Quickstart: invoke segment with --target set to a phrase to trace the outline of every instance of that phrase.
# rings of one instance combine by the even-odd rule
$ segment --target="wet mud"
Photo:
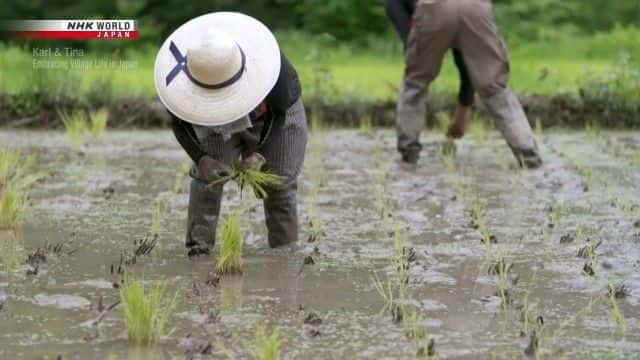
[[[300,183],[299,205],[301,232],[299,244],[274,250],[268,247],[261,203],[242,197],[233,183],[226,186],[222,213],[250,204],[249,216],[245,219],[244,274],[240,276],[216,276],[214,255],[188,259],[183,245],[188,199],[188,180],[183,178],[180,194],[171,190],[185,156],[168,131],[111,131],[102,144],[85,146],[82,156],[68,148],[63,133],[52,131],[0,131],[0,143],[39,155],[38,167],[50,175],[33,189],[24,223],[17,231],[25,262],[13,270],[0,269],[0,358],[24,359],[43,358],[83,359],[90,358],[147,359],[248,357],[258,323],[278,327],[282,332],[284,357],[289,359],[440,358],[515,358],[530,357],[582,359],[634,358],[640,351],[640,164],[634,160],[640,148],[640,132],[604,132],[596,138],[583,132],[559,131],[542,134],[541,144],[545,165],[539,170],[521,171],[498,133],[488,132],[488,140],[479,144],[471,135],[459,142],[452,162],[442,157],[442,136],[431,133],[424,137],[425,148],[417,167],[399,163],[392,130],[333,130],[311,135],[322,136],[323,147],[310,150]],[[165,280],[170,289],[180,291],[180,303],[168,327],[173,330],[152,349],[129,346],[117,289],[125,270],[144,275],[149,284]],[[377,291],[373,279],[394,279],[401,269],[407,297],[390,305]],[[163,200],[162,225],[156,236],[148,237],[157,200]],[[406,237],[399,263],[393,261],[398,252],[389,218]],[[381,214],[375,189],[383,181],[387,203]],[[407,327],[411,321],[429,335],[421,341]],[[612,298],[624,317],[624,327],[613,313]],[[319,180],[312,177],[309,163],[321,167]],[[481,220],[470,213],[480,203],[483,209]],[[584,192],[585,168],[589,167],[589,191]],[[490,241],[481,242],[484,227]],[[620,145],[614,153],[607,142]],[[310,233],[321,233],[308,243]],[[10,235],[0,232],[0,242]],[[314,212],[309,211],[313,192]]]

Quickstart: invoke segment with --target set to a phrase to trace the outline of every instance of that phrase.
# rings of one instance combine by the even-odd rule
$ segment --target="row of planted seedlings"
[[[516,287],[520,278],[513,272],[514,264],[510,262],[505,241],[516,238],[515,234],[505,235],[504,241],[499,241],[489,221],[486,202],[479,197],[479,192],[473,184],[457,177],[451,182],[456,193],[455,199],[461,199],[470,219],[468,226],[477,231],[479,241],[484,247],[484,259],[480,264],[479,274],[486,274],[494,279],[495,288],[493,294],[500,302],[500,310],[503,315],[502,329],[505,333],[508,326],[514,324],[519,331],[519,337],[529,336],[528,344],[524,351],[527,356],[539,356],[540,339],[544,328],[544,319],[540,314],[535,303],[531,304],[530,297],[531,288],[535,286],[536,276],[535,269],[528,283],[521,300],[516,305]],[[524,215],[516,208],[511,213],[511,220],[516,222]],[[491,297],[484,297],[482,301],[491,301]],[[521,172],[515,172],[516,176],[525,175]],[[515,227],[518,223],[514,223],[509,228]],[[503,166],[503,170],[507,170],[509,166]],[[523,182],[527,182],[526,177],[522,178]],[[520,315],[515,318],[512,313]],[[515,324],[512,319],[516,319]]]
[[[589,230],[582,226],[578,226],[575,232],[563,235],[560,239],[560,243],[572,243],[576,241],[578,245],[577,256],[585,260],[580,270],[582,275],[591,279],[593,283],[597,283],[597,268],[602,267],[608,267],[607,263],[600,265],[597,252],[603,242],[593,230]],[[637,164],[640,159],[640,152],[634,156],[627,155],[625,149],[607,136],[607,132],[597,124],[588,122],[585,126],[585,130],[589,138],[607,153],[617,158],[621,158],[631,164]],[[611,198],[610,204],[612,208],[622,212],[622,217],[630,222],[634,228],[640,228],[640,205],[634,203],[635,197],[613,194],[607,181],[601,180],[598,187]],[[618,304],[618,300],[628,297],[630,292],[624,281],[618,281],[614,276],[610,276],[606,291],[606,299],[610,313],[622,332],[626,334],[626,323],[624,315]],[[564,152],[558,151],[559,155],[567,159],[572,167],[582,176],[583,192],[589,192],[593,186],[593,175],[592,168],[577,160],[575,155],[572,156]],[[560,222],[565,209],[560,205],[554,205],[550,212],[550,227]],[[588,204],[589,212],[593,208],[593,204]]]
[[[152,214],[152,221],[148,232],[144,238],[136,242],[131,256],[121,256],[120,263],[111,267],[112,274],[123,275],[122,283],[116,285],[120,290],[120,299],[129,340],[133,345],[152,346],[163,336],[167,334],[167,328],[180,300],[179,292],[170,292],[165,281],[149,287],[143,276],[134,276],[129,267],[136,264],[141,257],[160,252],[158,237],[161,228],[162,216],[164,209],[164,201],[158,199]],[[280,179],[277,175],[250,168],[235,168],[231,178],[241,189],[241,205],[227,216],[221,225],[219,250],[215,267],[207,279],[207,285],[218,286],[220,276],[242,276],[244,271],[243,250],[245,237],[242,222],[251,207],[248,198],[243,196],[243,191],[252,192],[261,197],[268,196],[264,188],[276,184]],[[278,327],[270,331],[264,324],[256,327],[255,343],[250,346],[252,357],[257,359],[274,360],[280,358],[282,339]],[[213,347],[210,342],[196,352],[206,355],[212,353]],[[185,173],[188,168],[183,162],[181,173]],[[220,352],[230,352],[220,344]],[[109,310],[113,309],[117,304],[105,308]]]
[[[380,236],[384,239],[393,239],[393,252],[390,257],[390,265],[393,271],[382,279],[375,271],[372,280],[373,286],[384,302],[382,313],[390,316],[393,323],[397,325],[402,324],[406,335],[415,345],[417,349],[416,357],[428,359],[436,358],[435,339],[430,336],[422,310],[412,304],[409,286],[410,280],[410,266],[417,259],[414,249],[409,246],[402,222],[394,217],[393,209],[394,205],[393,195],[389,190],[388,165],[383,160],[381,145],[382,141],[379,136],[375,136],[373,152],[372,183],[374,206],[379,214],[380,228]]]

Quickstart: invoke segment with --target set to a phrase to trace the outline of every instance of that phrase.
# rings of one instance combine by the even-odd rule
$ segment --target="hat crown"
[[[229,35],[218,29],[211,29],[206,32],[197,46],[188,49],[186,56],[187,60],[187,67],[192,76],[200,82],[211,85],[225,82],[232,78],[242,68],[242,57],[240,49],[238,45]]]

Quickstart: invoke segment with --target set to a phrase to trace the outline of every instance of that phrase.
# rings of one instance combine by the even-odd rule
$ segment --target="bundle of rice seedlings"
[[[23,214],[26,203],[25,196],[11,184],[5,184],[1,191],[0,198],[0,229],[10,230],[15,229]]]
[[[94,141],[97,142],[101,141],[103,137],[106,130],[108,118],[109,114],[107,109],[102,108],[96,111],[90,113],[90,132]]]
[[[256,331],[256,340],[255,347],[253,351],[253,357],[257,360],[279,360],[281,351],[282,342],[279,329],[275,329],[268,335],[265,325],[259,325]]]
[[[77,149],[81,147],[83,142],[83,136],[87,129],[87,124],[86,117],[83,111],[79,110],[76,110],[70,113],[63,110],[58,110],[58,114],[64,125],[67,136],[72,146]]]
[[[262,199],[267,197],[266,187],[276,185],[281,182],[281,178],[279,175],[255,169],[256,168],[235,168],[232,177],[242,191],[247,186],[251,187],[254,191],[257,197]]]
[[[216,269],[218,274],[226,274],[243,273],[243,268],[242,252],[243,250],[243,234],[240,225],[240,218],[236,215],[231,215],[226,220],[222,228],[221,243]]]
[[[157,341],[161,336],[165,334],[165,328],[174,311],[178,301],[178,291],[172,296],[166,292],[166,284],[159,284],[153,287],[147,292],[144,287],[143,279],[138,280],[126,277],[120,291],[120,295],[125,318],[129,341],[137,345],[151,345]]]

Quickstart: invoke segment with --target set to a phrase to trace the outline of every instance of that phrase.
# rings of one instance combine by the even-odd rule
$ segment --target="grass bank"
[[[0,92],[3,98],[3,107],[10,109],[12,113],[3,115],[0,125],[6,122],[6,116],[24,117],[60,102],[65,108],[64,99],[86,106],[90,105],[101,106],[133,99],[156,99],[152,76],[156,46],[147,45],[121,53],[99,54],[87,51],[68,55],[63,47],[59,56],[35,56],[32,48],[38,45],[32,42],[21,47],[0,45],[2,71],[0,75]],[[524,43],[511,47],[512,65],[511,85],[520,96],[562,97],[572,99],[586,96],[601,103],[620,102],[618,108],[631,107],[634,112],[640,102],[639,66],[640,48],[640,28],[619,28],[610,32],[581,37],[559,33],[547,41]],[[370,40],[369,46],[356,48],[346,44],[339,44],[325,36],[312,37],[301,33],[280,33],[278,37],[282,47],[299,71],[306,99],[320,99],[323,104],[347,105],[354,103],[379,105],[394,102],[403,71],[402,51],[399,40],[392,38]],[[441,75],[432,87],[432,98],[453,100],[458,88],[458,75],[453,64],[452,56],[447,56]]]

